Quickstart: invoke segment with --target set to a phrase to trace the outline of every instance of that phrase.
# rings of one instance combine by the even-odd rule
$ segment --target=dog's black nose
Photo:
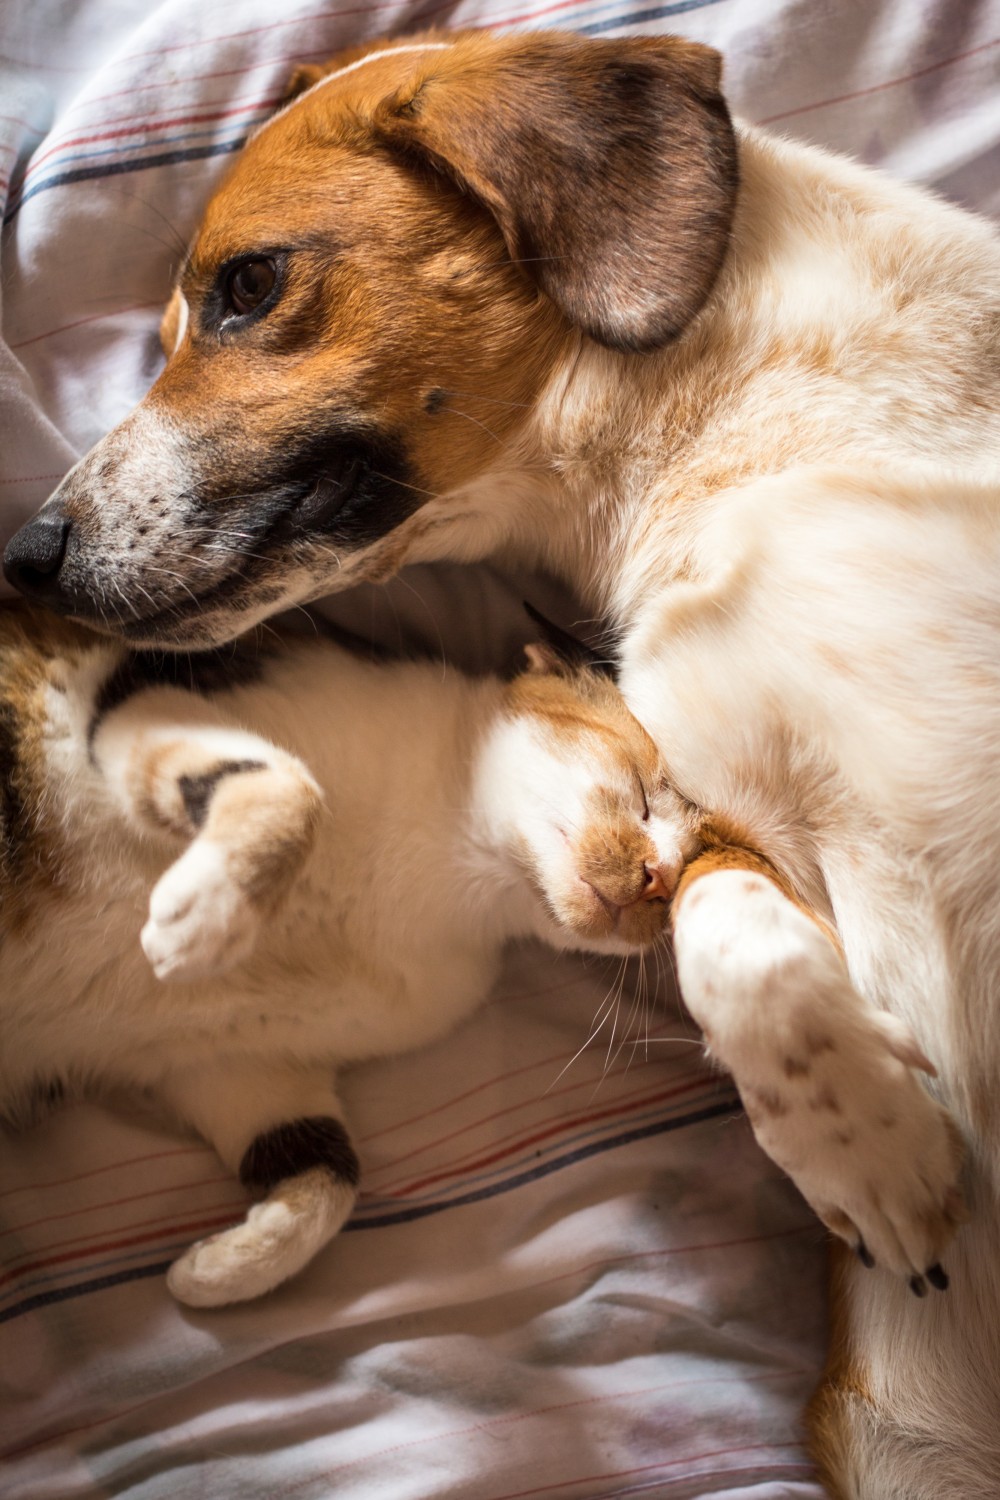
[[[3,555],[3,572],[8,581],[23,594],[50,604],[57,604],[59,595],[59,574],[65,558],[72,523],[58,508],[48,512],[44,509],[21,528],[10,541]]]

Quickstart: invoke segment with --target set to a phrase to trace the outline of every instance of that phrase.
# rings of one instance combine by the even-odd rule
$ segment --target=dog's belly
[[[1000,952],[1000,811],[993,790],[1000,761],[1000,507],[997,488],[926,473],[907,479],[803,471],[756,484],[706,543],[706,583],[665,590],[625,639],[623,686],[629,704],[657,741],[681,790],[707,810],[726,815],[783,870],[807,902],[836,921],[854,982],[862,992],[910,1022],[981,1129],[987,1128],[988,1079],[1000,1066],[998,1031]]]

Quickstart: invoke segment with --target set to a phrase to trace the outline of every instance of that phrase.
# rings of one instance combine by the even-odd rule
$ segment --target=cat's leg
[[[840,954],[824,928],[778,888],[757,856],[716,850],[691,863],[675,899],[673,920],[680,987],[686,1004],[702,1028],[711,1054],[734,1077],[759,1144],[789,1175],[822,1220],[869,1264],[874,1260],[904,1276],[920,1296],[926,1291],[925,1275],[938,1288],[948,1285],[939,1260],[963,1214],[958,1181],[963,1150],[955,1123],[918,1080],[917,1071],[935,1072],[903,1022],[866,1002],[853,987]]]
[[[173,1111],[211,1143],[222,1160],[251,1192],[267,1195],[249,1209],[243,1222],[192,1245],[172,1266],[167,1277],[169,1289],[179,1301],[193,1307],[212,1307],[248,1300],[268,1292],[303,1268],[339,1231],[355,1204],[359,1175],[358,1159],[344,1125],[330,1072],[252,1060],[221,1060],[213,1067],[187,1069],[166,1079],[157,1090]]]
[[[93,742],[93,756],[122,812],[143,833],[189,844],[156,884],[151,896],[149,919],[142,933],[142,945],[159,979],[194,979],[225,970],[249,955],[263,921],[275,911],[289,891],[312,846],[321,806],[321,792],[303,764],[259,736],[225,724],[210,704],[169,688],[141,692],[102,720]]]

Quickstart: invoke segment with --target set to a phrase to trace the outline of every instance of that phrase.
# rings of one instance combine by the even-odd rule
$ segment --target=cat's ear
[[[590,671],[615,680],[617,664],[607,653],[600,652],[550,620],[527,601],[523,601],[526,612],[542,634],[543,640],[525,647],[525,652],[530,672],[548,672],[563,675],[582,670]]]
[[[543,642],[525,644],[524,653],[529,673],[535,674],[563,674],[565,670],[565,665],[554,650]]]

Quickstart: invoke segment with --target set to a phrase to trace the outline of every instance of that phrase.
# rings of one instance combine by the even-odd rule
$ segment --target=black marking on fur
[[[435,414],[441,410],[447,399],[447,392],[440,388],[434,388],[427,393],[424,403],[424,410],[429,414]]]
[[[333,426],[291,449],[276,454],[273,460],[277,473],[244,479],[245,489],[258,488],[263,492],[254,502],[271,513],[271,525],[254,547],[318,539],[354,550],[364,548],[395,529],[430,497],[411,483],[410,468],[401,441],[372,429],[339,429]]]
[[[26,811],[19,781],[19,744],[17,715],[9,702],[0,700],[0,870],[9,875],[28,833]]]
[[[943,1292],[947,1290],[949,1286],[949,1277],[940,1263],[936,1263],[928,1268],[925,1273],[927,1281],[937,1290]]]
[[[238,641],[229,646],[198,653],[183,653],[140,651],[127,654],[100,687],[96,695],[94,709],[88,728],[88,746],[92,747],[94,739],[105,717],[141,691],[158,687],[169,687],[207,696],[256,682],[262,674],[264,654],[254,641]]]
[[[324,1167],[335,1178],[356,1189],[360,1176],[360,1164],[345,1127],[334,1117],[304,1117],[282,1124],[256,1137],[243,1156],[239,1171],[240,1182],[249,1190],[268,1193],[280,1182],[316,1167]]]
[[[183,775],[178,778],[178,784],[186,811],[194,828],[199,829],[204,823],[211,800],[220,782],[231,775],[257,771],[266,769],[266,763],[260,760],[244,759],[222,761],[209,772],[198,775]]]
[[[0,1122],[15,1130],[23,1130],[39,1122],[68,1098],[67,1085],[58,1077],[37,1077],[12,1098],[7,1098],[0,1109]]]

